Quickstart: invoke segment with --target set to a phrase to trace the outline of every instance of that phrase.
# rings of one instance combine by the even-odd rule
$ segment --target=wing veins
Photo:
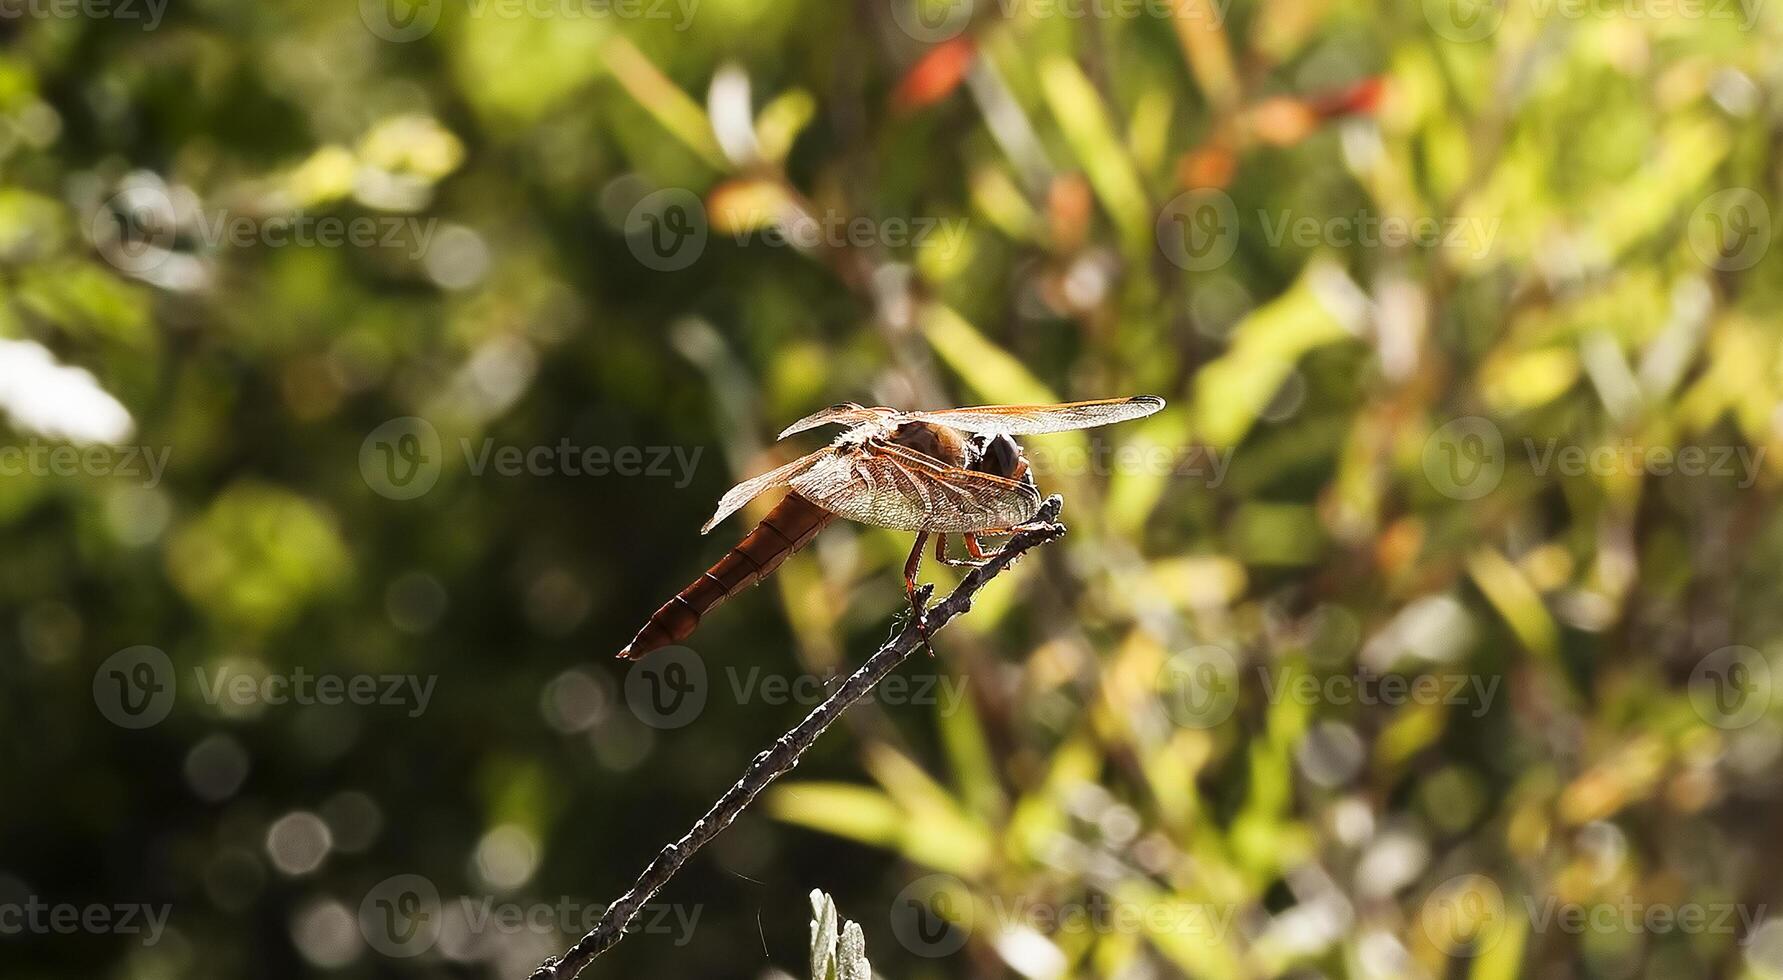
[[[1128,398],[1094,400],[1048,405],[993,405],[922,412],[905,413],[904,418],[929,422],[967,431],[1002,432],[1013,434],[1038,434],[1089,428],[1140,418],[1153,414],[1164,407],[1164,400],[1155,396],[1135,396]]]
[[[929,478],[926,482],[930,488],[938,487],[958,502],[947,515],[941,515],[928,499],[931,503],[926,513],[933,530],[982,530],[1005,523],[1017,523],[1027,517],[1039,501],[1038,490],[1028,484],[992,474],[963,469],[899,446],[886,444],[871,447],[870,452],[898,461],[900,470],[915,469]],[[940,520],[943,516],[955,519],[947,521]],[[1014,518],[1006,522],[1002,518]]]

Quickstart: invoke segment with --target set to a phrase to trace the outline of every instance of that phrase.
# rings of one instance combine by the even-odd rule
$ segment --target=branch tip
[[[1017,528],[1008,542],[983,565],[971,570],[945,599],[909,622],[794,727],[753,758],[742,776],[681,838],[665,846],[621,897],[607,908],[593,929],[560,957],[549,957],[527,980],[575,980],[592,961],[624,938],[625,930],[638,913],[699,849],[729,826],[776,778],[797,766],[803,754],[842,713],[872,689],[923,644],[922,633],[933,634],[970,608],[975,593],[1029,550],[1061,538],[1068,529],[1057,521],[1063,505],[1062,496],[1049,495],[1029,522]],[[935,593],[933,584],[923,584],[918,593],[923,604]]]

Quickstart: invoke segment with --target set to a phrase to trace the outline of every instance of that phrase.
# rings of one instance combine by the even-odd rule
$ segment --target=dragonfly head
[[[1013,437],[1005,433],[978,433],[971,437],[966,446],[966,468],[973,470],[1020,481],[1033,485],[1033,479],[1022,449]]]

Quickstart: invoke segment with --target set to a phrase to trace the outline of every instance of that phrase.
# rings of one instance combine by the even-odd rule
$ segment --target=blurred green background
[[[723,489],[821,441],[772,442],[781,425],[842,399],[908,408],[1161,394],[1171,405],[1143,423],[1027,441],[1042,489],[1063,494],[1070,535],[1005,575],[955,624],[684,872],[591,977],[808,977],[809,891],[829,892],[884,977],[1783,977],[1779,886],[1783,520],[1775,506],[1783,428],[1783,258],[1773,246],[1783,115],[1783,20],[1763,2],[1079,0],[375,0],[304,3],[207,0],[19,1],[0,12],[0,745],[0,974],[121,979],[520,976],[567,943],[898,619],[907,535],[840,523],[676,649],[632,667],[610,659],[652,611],[738,539],[747,521],[696,534]]]

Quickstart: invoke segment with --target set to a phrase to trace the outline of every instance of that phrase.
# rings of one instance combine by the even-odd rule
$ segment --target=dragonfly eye
[[[968,444],[968,469],[1014,479],[1020,477],[1026,469],[1019,444],[1009,434],[975,434]]]

